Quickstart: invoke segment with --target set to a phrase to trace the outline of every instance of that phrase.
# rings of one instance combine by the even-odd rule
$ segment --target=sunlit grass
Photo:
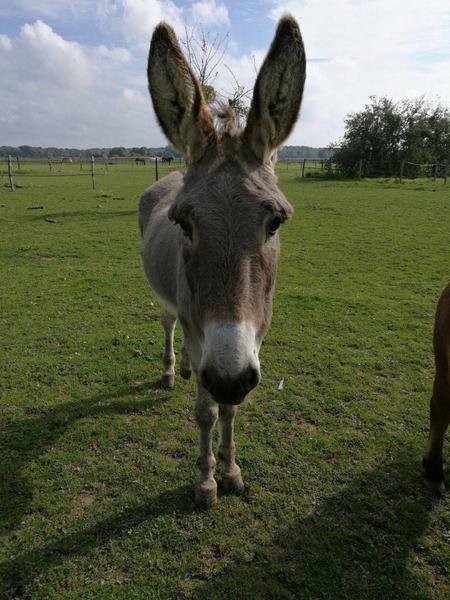
[[[450,510],[448,498],[435,503],[422,480],[419,461],[426,441],[428,404],[432,378],[431,336],[434,306],[440,291],[450,278],[450,189],[424,180],[399,184],[390,179],[358,182],[298,179],[298,168],[280,166],[281,187],[296,209],[294,219],[282,228],[282,247],[273,323],[262,349],[263,383],[238,413],[236,444],[247,487],[244,498],[222,497],[210,513],[197,513],[192,499],[198,436],[193,417],[194,385],[178,378],[174,392],[162,391],[158,385],[162,344],[158,308],[142,272],[136,212],[137,197],[153,179],[153,167],[118,167],[97,175],[97,190],[92,190],[90,176],[68,173],[16,175],[20,188],[13,192],[0,188],[0,223],[2,278],[0,485],[1,597],[58,598],[448,598]]]

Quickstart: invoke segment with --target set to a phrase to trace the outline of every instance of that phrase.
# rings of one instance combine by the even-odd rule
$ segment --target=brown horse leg
[[[217,420],[218,414],[218,406],[212,399],[207,391],[201,385],[197,379],[197,396],[195,412],[196,420],[200,430],[200,454],[197,462],[197,466],[199,470],[199,477],[196,485],[195,498],[197,506],[202,509],[207,509],[213,506],[217,501],[217,484],[214,477],[216,462],[212,449],[212,438],[213,430]]]
[[[430,430],[428,444],[423,460],[424,476],[430,481],[433,491],[440,494],[445,492],[445,486],[442,455],[444,436],[450,422],[450,386],[444,375],[436,374],[434,385],[433,394],[430,405]]]
[[[161,379],[161,383],[164,388],[171,388],[174,386],[175,376],[175,356],[173,346],[175,323],[176,325],[176,318],[164,309],[162,309],[161,316],[161,323],[164,329],[165,335],[165,346],[163,358],[163,367]]]
[[[234,420],[238,407],[231,405],[219,405],[219,450],[218,454],[219,460],[219,467],[221,474],[223,491],[241,495],[244,489],[244,484],[242,479],[240,467],[236,464],[235,459],[234,428]]]

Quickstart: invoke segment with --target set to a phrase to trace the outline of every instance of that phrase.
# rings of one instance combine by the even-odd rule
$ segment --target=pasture
[[[223,496],[209,513],[195,510],[193,487],[198,438],[194,417],[194,384],[177,377],[175,389],[167,392],[159,387],[163,338],[158,307],[142,272],[136,198],[154,179],[154,167],[114,165],[107,173],[97,172],[97,190],[92,190],[90,178],[74,164],[52,171],[16,173],[17,191],[0,188],[1,268],[1,324],[0,597],[5,598],[159,598],[374,598],[448,598],[450,593],[450,499],[434,500],[422,478],[420,463],[428,431],[428,406],[433,374],[431,343],[433,315],[438,295],[450,278],[450,190],[440,182],[379,180],[345,181],[300,179],[298,169],[279,166],[280,186],[297,211],[281,231],[282,249],[272,326],[261,350],[263,381],[238,412],[236,423],[237,456],[248,488],[243,497]]]

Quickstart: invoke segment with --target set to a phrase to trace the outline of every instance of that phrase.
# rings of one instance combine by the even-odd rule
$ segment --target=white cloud
[[[6,51],[10,50],[12,46],[10,38],[6,35],[2,34],[0,34],[0,50]]]
[[[230,22],[227,8],[224,4],[215,2],[217,0],[201,0],[192,4],[191,10],[192,20],[196,23],[200,23],[203,25],[230,25]]]
[[[450,99],[450,80],[442,74],[448,72],[448,57],[450,53],[450,3],[446,0],[430,0],[424,4],[421,0],[373,0],[364,3],[357,0],[322,0],[318,2],[311,0],[276,0],[270,16],[275,20],[288,11],[299,20],[308,58],[329,59],[322,62],[308,61],[307,78],[301,119],[290,139],[290,143],[313,144],[326,144],[337,139],[343,132],[344,117],[350,112],[361,109],[371,95],[387,95],[397,99],[425,94],[441,94],[443,101]]]
[[[123,89],[122,95],[125,100],[131,105],[144,105],[146,110],[148,108],[149,101],[148,94],[146,95],[135,89],[127,87]]]
[[[3,83],[0,91],[2,143],[16,145],[20,144],[70,146],[158,145],[164,141],[152,116],[148,94],[145,88],[145,79],[136,77],[132,57],[128,49],[120,48],[108,48],[103,45],[92,47],[66,40],[43,21],[23,25],[19,35],[0,45],[0,68]]]
[[[122,21],[124,35],[127,42],[133,45],[148,47],[152,31],[159,22],[166,21],[174,28],[177,33],[182,33],[184,29],[183,10],[170,0],[121,0],[120,3],[124,12],[117,17]]]

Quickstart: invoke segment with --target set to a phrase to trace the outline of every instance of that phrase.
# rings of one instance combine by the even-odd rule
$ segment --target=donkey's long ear
[[[290,133],[297,118],[302,98],[306,72],[306,60],[303,42],[298,24],[292,16],[286,15],[280,20],[274,39],[256,80],[251,107],[249,113],[244,138],[258,158],[263,161],[268,160],[274,150],[280,146]]]
[[[199,83],[186,62],[173,29],[165,23],[160,23],[154,30],[150,47],[147,69],[149,88],[155,112],[162,129],[174,146],[193,160],[200,159],[209,141],[213,139],[215,135],[212,115],[204,99]]]

